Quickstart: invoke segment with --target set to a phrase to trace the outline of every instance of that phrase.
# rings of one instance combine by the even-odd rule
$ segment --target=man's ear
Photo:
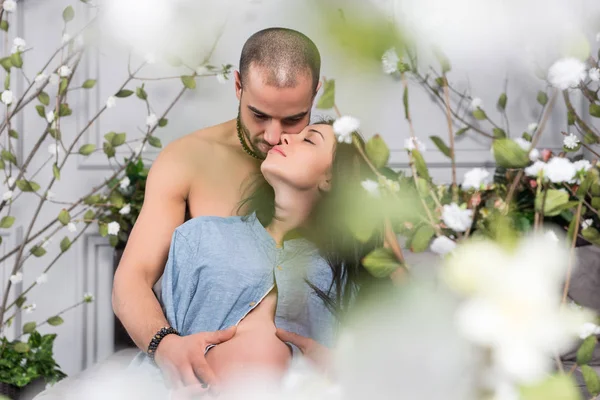
[[[316,88],[314,95],[315,97],[316,95],[319,91],[322,85],[322,81],[320,79],[319,81]]]
[[[235,86],[236,96],[239,101],[241,99],[242,87],[241,76],[239,72],[240,71],[235,70],[234,73]]]

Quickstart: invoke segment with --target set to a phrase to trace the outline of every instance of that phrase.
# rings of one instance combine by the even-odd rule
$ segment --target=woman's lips
[[[271,152],[277,152],[285,157],[286,157],[286,155],[284,151],[278,146],[273,147],[270,151]]]

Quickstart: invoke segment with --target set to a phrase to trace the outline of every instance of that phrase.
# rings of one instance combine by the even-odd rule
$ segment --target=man
[[[146,352],[155,334],[169,325],[152,290],[153,286],[163,274],[173,231],[185,221],[186,211],[192,218],[205,215],[220,216],[234,215],[244,194],[245,182],[259,171],[260,162],[271,148],[279,143],[282,133],[297,134],[309,123],[312,105],[320,86],[320,55],[314,43],[300,32],[282,28],[272,28],[258,32],[249,38],[243,47],[238,70],[234,74],[236,95],[239,101],[238,118],[194,132],[171,143],[159,154],[149,173],[143,207],[129,239],[114,279],[113,296],[113,309],[138,347]],[[156,348],[155,360],[176,387],[198,385],[201,381],[209,385],[217,381],[203,356],[205,347],[231,339],[236,331],[234,327],[225,331],[200,333],[184,337],[171,334],[164,337]],[[309,358],[318,346],[314,341],[285,332],[279,332],[280,339],[296,344]]]

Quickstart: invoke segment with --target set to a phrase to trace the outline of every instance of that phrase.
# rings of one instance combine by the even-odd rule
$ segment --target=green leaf
[[[16,217],[10,216],[6,216],[1,219],[0,220],[0,228],[8,229],[9,228],[14,224],[15,218]]]
[[[369,273],[378,278],[385,278],[401,266],[396,259],[392,251],[386,248],[377,248],[369,253],[366,257],[363,258],[362,263]]]
[[[45,109],[43,105],[36,105],[35,108],[39,116],[45,119],[46,119],[46,114]]]
[[[493,143],[493,151],[496,162],[500,167],[507,168],[522,168],[528,165],[530,162],[527,152],[520,147],[518,143],[510,139],[496,139]]]
[[[597,245],[600,245],[600,232],[593,227],[589,227],[589,228],[584,229],[581,231],[581,235],[588,241]]]
[[[29,352],[30,348],[30,347],[27,343],[21,342],[15,342],[13,346],[14,351],[18,353],[25,353]]]
[[[121,98],[125,98],[131,96],[134,92],[130,90],[122,89],[124,90],[121,90],[115,94],[115,97]]]
[[[563,145],[563,151],[568,152],[575,152],[579,151],[581,147],[581,143],[579,143],[573,148],[569,148]]]
[[[48,318],[48,320],[47,321],[49,325],[54,326],[58,326],[65,322],[64,321],[60,316],[55,316]]]
[[[443,77],[439,77],[435,79],[436,84],[441,87],[445,86],[446,85],[446,81]]]
[[[600,192],[594,193],[598,189],[600,189],[600,186],[597,185],[600,180],[600,176],[597,168],[591,168],[587,173],[585,178],[577,190],[576,194],[578,197],[582,197],[586,196],[589,191],[592,190],[592,196],[599,196]]]
[[[116,247],[119,242],[119,238],[118,235],[110,235],[109,238],[109,243],[113,248]]]
[[[9,132],[9,136],[13,138],[18,139],[19,137],[19,136],[18,132],[12,129]]]
[[[158,126],[161,127],[165,127],[167,125],[168,121],[169,120],[165,118],[161,118],[158,122]]]
[[[24,192],[36,192],[40,189],[40,185],[32,181],[29,181],[21,179],[21,180],[16,181],[16,184],[19,189]]]
[[[61,241],[60,244],[60,248],[62,252],[63,252],[67,251],[70,247],[71,246],[71,242],[69,238],[65,236]]]
[[[2,20],[0,23],[0,30],[6,31],[7,32],[9,28],[9,24],[7,20]]]
[[[86,144],[82,146],[81,146],[79,150],[79,154],[87,156],[94,152],[96,148],[96,145],[92,144]]]
[[[74,17],[74,11],[73,7],[69,5],[69,6],[65,8],[62,15],[64,22],[70,22]]]
[[[102,201],[102,197],[99,195],[97,194],[86,197],[83,202],[87,205],[93,205],[98,203]]]
[[[141,87],[136,88],[136,96],[142,100],[147,100],[147,94],[143,86]]]
[[[5,57],[0,59],[0,65],[4,68],[7,73],[10,73],[10,69],[13,67],[12,62],[10,57]]]
[[[420,152],[416,149],[415,149],[410,152],[414,161],[418,176],[419,176],[427,181],[430,181],[430,177],[429,175],[427,166],[425,161]]]
[[[507,137],[507,135],[505,131],[503,129],[499,128],[493,128],[493,133],[495,138],[498,139],[502,139]]]
[[[424,251],[428,249],[430,243],[435,234],[435,230],[429,224],[425,224],[417,228],[411,238],[410,243],[410,250],[415,253],[419,253]]]
[[[21,308],[26,301],[28,299],[24,296],[20,296],[16,301],[15,303],[18,308]]]
[[[4,160],[13,164],[13,165],[17,165],[17,160],[14,154],[7,150],[4,150],[0,151],[0,157]]]
[[[600,105],[593,103],[592,102],[589,106],[589,114],[597,118],[600,118]]]
[[[58,92],[60,96],[61,95],[65,93],[69,83],[67,78],[64,77],[60,79],[59,90]]]
[[[108,228],[107,224],[103,223],[99,223],[98,225],[99,229],[99,233],[102,237],[106,237],[108,234]]]
[[[50,98],[48,94],[46,92],[43,91],[38,95],[38,99],[43,105],[48,106],[50,103]]]
[[[25,334],[29,334],[36,330],[37,325],[36,322],[29,322],[23,325],[23,333]]]
[[[59,222],[64,226],[68,224],[71,220],[71,217],[68,210],[64,209],[62,209],[59,214],[58,217]]]
[[[126,133],[116,133],[112,138],[110,142],[113,147],[117,147],[120,146],[125,143],[126,139]]]
[[[380,135],[376,134],[371,139],[367,141],[365,148],[368,157],[377,169],[382,168],[387,164],[390,155],[390,151],[387,145]]]
[[[588,364],[592,360],[594,351],[598,341],[597,337],[595,335],[591,335],[586,338],[582,343],[579,348],[576,355],[577,365],[582,366]]]
[[[548,101],[548,97],[546,93],[542,91],[539,91],[537,95],[537,101],[540,105],[544,106],[546,105]]]
[[[584,135],[584,143],[589,145],[590,144],[595,144],[600,142],[600,139],[594,133],[590,132],[589,132]]]
[[[475,119],[480,120],[486,120],[487,118],[485,111],[480,108],[478,108],[472,112]]]
[[[334,107],[335,103],[335,80],[331,79],[332,80],[325,80],[323,86],[323,90],[322,94],[317,103],[317,109],[330,109]]]
[[[115,155],[115,150],[113,146],[108,142],[104,142],[103,145],[103,149],[108,158],[114,157]]]
[[[21,52],[17,52],[12,54],[11,54],[10,58],[11,62],[12,65],[17,68],[21,68],[23,65],[23,61],[21,56]]]
[[[196,82],[194,77],[192,76],[181,76],[181,80],[185,88],[186,87],[188,89],[195,89],[196,87]]]
[[[440,137],[436,136],[430,136],[430,138],[436,146],[443,154],[449,158],[452,158],[451,154],[451,150],[444,142]]]
[[[593,396],[598,396],[600,393],[600,379],[594,369],[584,364],[581,368],[581,372],[583,376],[588,392]]]
[[[600,209],[600,197],[592,197],[591,202],[591,206],[595,209],[597,210]]]
[[[520,391],[521,397],[518,398],[521,400],[547,400],[551,399],[570,400],[580,400],[580,394],[574,379],[570,376],[564,373],[550,376],[542,381],[531,386],[521,386]]]
[[[39,246],[35,246],[30,249],[31,254],[32,254],[37,257],[41,257],[46,254],[46,250],[43,247]]]
[[[109,198],[109,202],[116,207],[119,208],[123,207],[125,204],[125,200],[123,196],[117,191],[113,191],[110,196]]]
[[[499,98],[497,104],[498,108],[502,110],[505,110],[507,102],[507,97],[506,93],[502,93]]]
[[[455,136],[457,136],[455,137],[461,136],[465,133],[471,128],[468,127],[464,127],[462,128],[456,132]]]
[[[570,110],[568,111],[567,112],[567,122],[569,126],[571,126],[575,124],[575,114]]]
[[[158,148],[161,148],[162,146],[160,139],[154,136],[149,136],[148,138],[148,142],[150,146]]]
[[[82,88],[87,89],[93,88],[96,84],[97,81],[93,79],[89,79],[83,82],[85,83],[82,84]]]
[[[10,73],[7,73],[5,79],[4,84],[4,88],[5,90],[9,90],[10,87],[11,75]]]
[[[565,191],[554,189],[547,189],[546,191],[542,191],[540,194],[536,196],[535,203],[535,208],[537,212],[542,212],[542,202],[544,202],[543,207],[543,214],[546,216],[554,216],[559,215],[563,208],[569,201],[569,194]],[[545,196],[545,202],[543,201]]]
[[[91,223],[92,221],[95,217],[95,213],[93,210],[89,209],[90,210],[87,210],[83,217],[86,222],[87,223]]]
[[[60,180],[60,170],[55,162],[52,167],[53,173],[54,176],[56,180]]]
[[[409,110],[408,91],[408,86],[405,86],[403,94],[403,102],[405,114],[405,119],[408,120],[409,120],[410,115]]]

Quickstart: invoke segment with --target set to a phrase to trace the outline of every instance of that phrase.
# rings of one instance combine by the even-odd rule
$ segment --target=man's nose
[[[276,121],[272,121],[267,128],[264,135],[264,140],[272,146],[274,146],[280,143],[282,135],[282,128],[281,123]]]

